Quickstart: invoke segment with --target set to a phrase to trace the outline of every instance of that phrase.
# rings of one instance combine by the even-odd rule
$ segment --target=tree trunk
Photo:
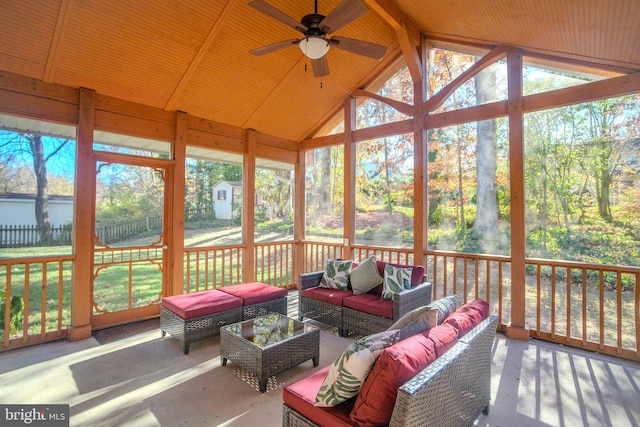
[[[386,138],[384,140],[384,157],[385,179],[385,184],[386,202],[387,208],[388,218],[391,223],[392,220],[392,213],[393,211],[391,197],[391,184],[389,162],[389,149]]]
[[[320,174],[320,182],[318,208],[318,213],[328,214],[331,207],[331,147],[328,147],[320,149],[320,165],[321,169]]]
[[[599,213],[600,217],[605,220],[610,221],[612,219],[610,203],[610,190],[612,179],[608,169],[602,168],[599,178],[597,181],[599,187],[597,193],[598,194],[597,201]]]
[[[51,244],[51,226],[48,213],[48,184],[46,162],[42,140],[42,136],[38,135],[29,135],[29,141],[33,157],[34,172],[36,176],[36,181],[37,187],[35,205],[35,212],[37,227],[40,238],[40,243]]]
[[[498,226],[498,212],[496,188],[496,152],[497,140],[495,119],[477,122],[477,151],[476,155],[477,189],[476,216],[472,231],[482,237],[490,236],[497,232]],[[496,74],[488,69],[475,76],[474,80],[478,105],[494,99],[496,88]]]
[[[463,180],[462,150],[461,134],[458,130],[457,146],[457,150],[458,188],[458,205],[459,209],[458,216],[458,221],[459,223],[458,230],[462,233],[465,229],[464,197]]]

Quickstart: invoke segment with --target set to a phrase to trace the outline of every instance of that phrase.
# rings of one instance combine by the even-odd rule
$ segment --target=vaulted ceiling
[[[300,37],[300,33],[249,6],[249,0],[27,0],[0,0],[0,70],[67,86],[91,88],[102,94],[171,111],[185,111],[191,115],[296,141],[312,136],[340,110],[346,97],[357,88],[364,88],[387,68],[403,60],[422,33],[436,43],[460,42],[486,48],[498,45],[518,46],[543,58],[548,55],[567,58],[577,64],[588,63],[600,65],[607,70],[625,73],[640,71],[640,1],[629,0],[361,0],[370,8],[367,12],[336,32],[336,36],[359,39],[388,47],[384,57],[378,60],[332,48],[327,55],[331,74],[321,78],[314,77],[309,60],[294,46],[261,56],[250,55],[249,50],[280,41]],[[314,0],[264,0],[297,21],[314,10]],[[318,13],[326,15],[340,4],[342,0],[318,0]]]

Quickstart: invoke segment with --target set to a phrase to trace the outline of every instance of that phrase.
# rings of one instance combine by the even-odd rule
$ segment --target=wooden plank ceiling
[[[371,10],[334,34],[388,46],[385,57],[380,61],[334,49],[327,53],[331,74],[322,78],[314,78],[309,62],[295,46],[262,56],[250,55],[249,50],[280,41],[299,37],[299,33],[248,6],[249,0],[200,1],[146,0],[0,0],[0,70],[73,87],[87,87],[105,95],[164,109],[186,111],[191,115],[296,141],[312,136],[329,119],[339,111],[345,98],[355,89],[363,88],[407,50],[398,27],[404,24],[438,40],[463,41],[490,47],[501,44],[521,47],[540,54],[562,56],[578,61],[599,64],[621,72],[640,71],[640,2],[634,0],[364,0]],[[271,5],[297,20],[313,11],[314,0],[265,0]],[[327,15],[341,0],[318,0],[319,13]]]

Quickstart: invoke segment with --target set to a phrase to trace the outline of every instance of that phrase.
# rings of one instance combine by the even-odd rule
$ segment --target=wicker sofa
[[[489,414],[492,349],[498,318],[494,316],[488,316],[465,325],[458,312],[457,319],[431,329],[436,352],[418,364],[416,353],[422,352],[424,337],[428,332],[413,335],[387,348],[375,362],[358,395],[333,407],[320,407],[314,404],[315,396],[331,365],[326,367],[301,380],[287,386],[283,391],[283,426],[371,426],[380,425],[401,426],[470,426],[481,413]],[[453,339],[440,339],[439,329],[454,327],[461,332]],[[385,380],[385,376],[395,376],[393,381]],[[383,400],[376,400],[376,394],[385,396]],[[376,386],[384,390],[372,391]],[[386,358],[384,352],[391,352]]]
[[[423,266],[405,266],[397,264],[390,264],[397,267],[413,267],[410,289],[394,294],[392,300],[386,300],[381,297],[382,285],[376,287],[365,294],[355,295],[351,289],[344,291],[321,288],[320,283],[324,271],[301,274],[298,281],[299,316],[300,320],[307,318],[337,327],[341,336],[346,336],[350,332],[362,335],[367,335],[385,330],[401,317],[415,308],[431,303],[432,287],[431,283],[426,283],[425,271]],[[382,276],[387,263],[382,261],[375,261],[378,270]]]

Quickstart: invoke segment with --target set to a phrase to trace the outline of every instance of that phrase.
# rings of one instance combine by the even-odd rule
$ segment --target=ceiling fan
[[[331,46],[349,52],[380,60],[386,52],[386,47],[381,45],[355,39],[334,36],[330,38],[326,37],[349,23],[369,10],[360,0],[344,0],[326,16],[318,14],[318,1],[316,0],[314,13],[306,15],[298,22],[283,12],[261,0],[257,0],[249,3],[251,7],[302,33],[304,37],[297,39],[286,40],[251,50],[250,53],[254,55],[261,55],[269,53],[295,45],[299,46],[304,55],[311,59],[314,77],[322,77],[329,74],[329,67],[326,54]]]

